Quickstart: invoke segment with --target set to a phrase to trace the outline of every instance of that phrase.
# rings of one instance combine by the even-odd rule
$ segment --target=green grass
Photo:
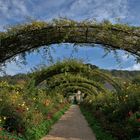
[[[116,140],[116,138],[115,138],[110,134],[108,132],[104,132],[106,131],[102,129],[104,128],[102,128],[100,123],[96,120],[94,116],[82,106],[80,106],[81,111],[82,113],[85,117],[89,125],[95,134],[96,135],[96,139],[99,140]]]
[[[16,136],[16,134],[12,134],[8,132],[5,130],[1,130],[0,133],[0,140],[23,140],[22,136],[20,137],[21,136]]]
[[[62,109],[54,114],[50,120],[43,121],[40,125],[31,129],[29,129],[29,133],[26,137],[25,139],[28,140],[38,140],[42,138],[44,136],[48,134],[51,129],[52,125],[57,122],[60,118],[65,112],[69,107],[69,105],[66,106]]]

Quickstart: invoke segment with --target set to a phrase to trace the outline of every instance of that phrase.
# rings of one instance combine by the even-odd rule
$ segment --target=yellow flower
[[[6,117],[3,117],[4,120],[6,120]]]
[[[26,107],[27,111],[29,110],[28,106],[27,109]]]

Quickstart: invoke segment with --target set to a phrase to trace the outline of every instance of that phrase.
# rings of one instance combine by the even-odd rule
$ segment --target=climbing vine
[[[93,69],[86,65],[81,62],[75,61],[76,60],[71,60],[69,61],[65,61],[61,63],[59,62],[54,65],[49,67],[50,68],[44,68],[34,73],[33,72],[33,76],[35,80],[35,83],[36,85],[40,83],[45,80],[49,81],[49,79],[53,79],[50,85],[53,87],[53,86],[56,80],[57,81],[56,84],[62,83],[60,81],[68,81],[73,78],[73,82],[76,82],[83,81],[84,76],[85,78],[89,80],[85,82],[89,83],[93,85],[93,84],[97,86],[99,81],[101,86],[102,81],[104,83],[106,81],[110,83],[117,91],[121,90],[121,86],[119,85],[117,81],[113,80],[108,74],[102,72],[98,69]],[[81,75],[83,78],[78,79],[77,75]],[[76,75],[72,77],[71,75],[68,74],[71,74]],[[93,80],[97,82],[94,84]],[[63,75],[61,77],[61,74],[65,74]],[[54,79],[53,76],[56,76]],[[56,75],[60,75],[60,77],[58,76]]]
[[[6,32],[0,32],[0,63],[3,63],[7,60],[13,59],[16,55],[21,54],[25,54],[25,52],[31,52],[35,50],[41,46],[45,45],[47,46],[51,44],[66,43],[78,43],[99,44],[103,44],[105,48],[113,50],[115,50],[119,49],[124,50],[133,54],[137,59],[138,60],[140,56],[140,28],[138,27],[129,26],[124,24],[113,24],[109,22],[105,21],[100,23],[98,23],[94,21],[85,21],[79,22],[71,20],[65,19],[55,19],[51,22],[33,21],[33,22],[15,26],[11,27],[8,28]]]

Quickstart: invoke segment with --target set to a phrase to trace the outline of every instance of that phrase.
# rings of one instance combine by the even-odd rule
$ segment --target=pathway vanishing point
[[[88,124],[84,117],[81,113],[79,106],[75,105],[72,105],[70,108],[61,118],[52,128],[52,129],[49,134],[45,137],[40,140],[96,140],[95,136],[92,131],[88,125]]]

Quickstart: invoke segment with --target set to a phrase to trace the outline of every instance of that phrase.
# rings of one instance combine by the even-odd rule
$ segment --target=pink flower
[[[131,111],[129,111],[128,115],[131,116],[133,115],[133,112]]]

